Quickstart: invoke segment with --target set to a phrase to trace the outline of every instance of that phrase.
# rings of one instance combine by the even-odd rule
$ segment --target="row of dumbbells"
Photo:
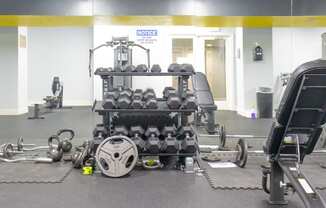
[[[153,66],[149,69],[147,65],[143,64],[141,64],[136,66],[132,65],[129,65],[124,68],[123,68],[119,66],[112,68],[99,68],[98,67],[97,72],[147,72],[160,73],[162,70],[160,66],[161,65],[156,64],[152,65]],[[172,63],[168,68],[168,72],[194,72],[194,69],[192,65],[190,64],[180,64]]]
[[[116,126],[113,130],[113,135],[120,135],[129,137],[133,140],[137,147],[140,153],[148,153],[152,154],[167,153],[173,154],[178,152],[185,153],[195,153],[197,149],[197,141],[194,132],[190,126],[185,126],[177,130],[174,126],[168,126],[164,127],[161,131],[155,126],[150,126],[145,129],[140,126],[131,126],[129,130],[124,126]],[[98,136],[97,134],[93,136]]]
[[[146,89],[144,92],[140,89],[132,90],[127,88],[120,91],[118,90],[109,91],[104,93],[103,106],[104,109],[115,109],[117,108],[122,109],[126,109],[130,108],[135,109],[144,109],[142,108],[151,109],[157,109],[158,107],[157,98],[154,90],[151,88]],[[197,109],[197,104],[196,99],[193,93],[188,90],[185,97],[181,98],[178,93],[177,90],[172,87],[166,87],[163,92],[163,97],[166,101],[167,106],[171,109]]]
[[[185,94],[184,98],[181,97],[176,89],[172,87],[165,87],[165,88],[163,92],[163,97],[166,101],[167,105],[170,109],[197,109],[197,103],[196,98],[193,93],[189,90],[186,91]]]
[[[103,106],[104,109],[113,109],[117,108],[122,109],[126,109],[130,108],[137,109],[147,108],[148,109],[157,109],[158,105],[156,95],[154,90],[150,88],[143,92],[141,89],[135,89],[137,90],[133,91],[130,89],[123,89],[122,91],[116,90],[111,91],[107,92],[104,93]]]

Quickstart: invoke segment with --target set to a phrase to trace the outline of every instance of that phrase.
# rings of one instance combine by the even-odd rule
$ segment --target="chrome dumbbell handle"
[[[23,153],[25,151],[31,151],[44,150],[48,150],[49,148],[49,146],[34,146],[36,147],[28,148],[24,148],[22,149]]]
[[[10,163],[23,162],[27,162],[44,163],[51,163],[54,161],[50,158],[43,157],[29,158],[25,157],[21,157],[21,158],[12,159],[0,158],[0,161]]]
[[[13,145],[9,143],[1,145],[0,157],[6,158],[10,158],[17,154],[23,154],[23,152],[22,151],[18,151],[14,150]]]
[[[13,152],[9,152],[14,155],[20,154],[24,154],[24,152],[20,151],[11,151]],[[0,157],[6,157],[6,154],[4,152],[0,152]]]

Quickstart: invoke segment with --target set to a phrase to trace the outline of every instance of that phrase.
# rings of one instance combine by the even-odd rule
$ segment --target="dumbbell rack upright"
[[[169,109],[166,103],[166,100],[162,98],[157,98],[158,105],[158,109],[104,109],[102,106],[102,102],[95,102],[93,108],[99,115],[103,117],[103,123],[104,127],[108,130],[108,136],[111,136],[113,114],[122,112],[127,113],[143,114],[150,113],[165,114],[174,113],[178,113],[178,122],[177,127],[184,126],[188,124],[188,117],[195,112],[195,109]],[[186,97],[186,91],[188,88],[188,84],[189,78],[194,74],[191,72],[124,72],[102,71],[96,70],[94,74],[100,76],[102,80],[102,86],[103,98],[105,93],[113,89],[113,80],[115,76],[169,76],[178,78],[178,84],[177,89],[179,96],[183,98]],[[149,153],[139,153],[139,156],[193,156],[197,153],[181,153],[179,152],[175,154],[161,153],[153,155]]]

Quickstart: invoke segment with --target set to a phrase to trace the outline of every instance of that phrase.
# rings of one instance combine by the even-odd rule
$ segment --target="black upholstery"
[[[217,106],[215,105],[213,97],[211,91],[210,87],[207,80],[206,75],[200,72],[196,72],[192,77],[192,81],[193,89],[195,95],[197,99],[198,104],[201,109],[214,111],[217,110]]]
[[[285,136],[294,135],[307,138],[305,143],[300,144],[301,155],[303,160],[304,155],[309,154],[313,151],[315,145],[321,133],[321,125],[325,124],[326,116],[325,112],[326,110],[326,60],[317,60],[303,64],[298,67],[292,75],[282,98],[276,117],[277,122],[274,123],[272,127],[264,149],[266,153],[271,155],[272,159],[277,153],[284,154],[290,154],[295,153],[295,145],[282,142],[284,141]]]

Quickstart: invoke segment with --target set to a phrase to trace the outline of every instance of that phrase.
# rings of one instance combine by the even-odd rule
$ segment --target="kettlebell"
[[[57,132],[57,136],[60,138],[61,135],[65,133],[69,133],[69,135],[66,139],[66,136],[65,138],[61,140],[62,145],[62,149],[64,153],[70,152],[72,148],[72,145],[71,140],[74,138],[75,134],[73,130],[69,129],[61,129]]]
[[[52,159],[54,161],[52,162],[57,162],[61,161],[61,160],[63,156],[62,142],[61,142],[59,137],[56,135],[52,135],[48,140],[49,149],[47,153],[48,157]],[[53,143],[56,141],[58,143],[57,145]]]

